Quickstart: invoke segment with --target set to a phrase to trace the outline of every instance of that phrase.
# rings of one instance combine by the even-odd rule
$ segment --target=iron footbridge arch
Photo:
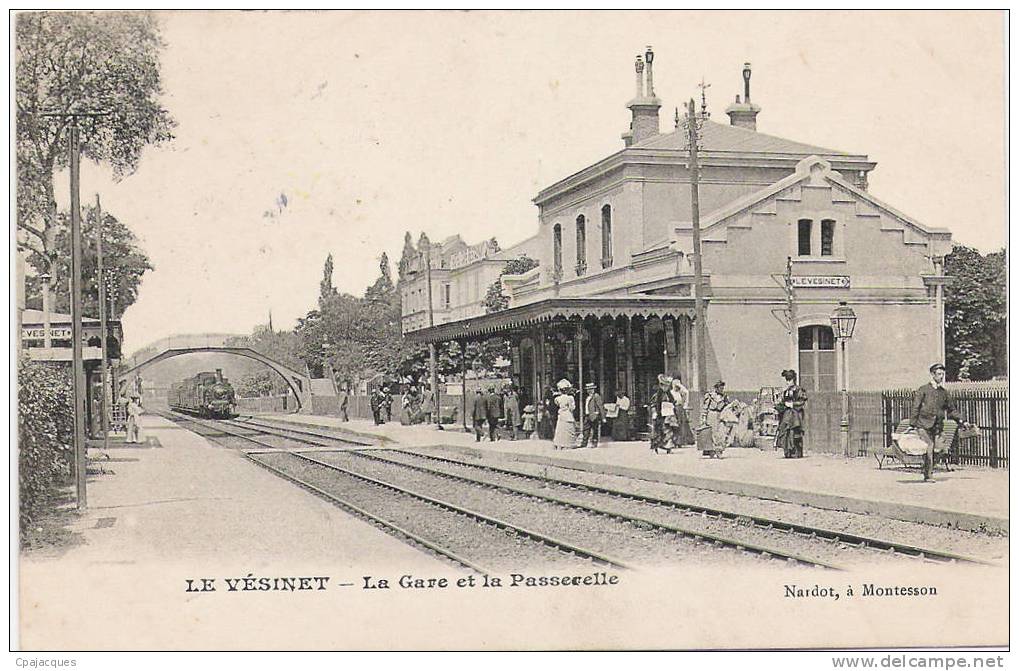
[[[120,376],[125,379],[158,362],[180,355],[195,353],[216,353],[231,354],[248,358],[258,361],[271,369],[282,377],[293,392],[300,411],[310,412],[311,408],[310,396],[311,392],[311,381],[309,377],[259,352],[247,347],[225,346],[216,346],[171,347],[145,360],[119,372]]]

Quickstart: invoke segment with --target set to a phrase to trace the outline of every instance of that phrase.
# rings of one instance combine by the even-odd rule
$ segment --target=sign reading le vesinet
[[[24,327],[22,330],[22,338],[28,340],[43,340],[45,337],[45,327]],[[63,340],[72,338],[72,331],[71,327],[50,327],[50,339]]]
[[[849,276],[791,276],[792,286],[798,288],[831,288],[846,289],[850,288],[850,280]]]

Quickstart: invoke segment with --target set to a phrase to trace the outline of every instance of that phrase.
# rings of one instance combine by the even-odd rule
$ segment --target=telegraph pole
[[[70,118],[68,143],[69,153],[70,179],[71,240],[72,253],[71,266],[72,369],[74,410],[74,428],[73,437],[77,507],[81,511],[87,507],[86,478],[87,460],[85,437],[85,400],[86,396],[82,346],[82,318],[81,291],[82,251],[79,190],[80,186],[80,130],[77,124],[78,118],[97,118],[105,116],[106,112],[54,112],[40,115],[46,117]]]
[[[690,157],[689,168],[690,173],[695,285],[696,350],[698,390],[704,392],[708,389],[706,362],[706,329],[704,305],[704,291],[701,247],[699,201],[698,122],[696,115],[694,101],[692,97],[688,103],[687,126]]]
[[[109,447],[108,436],[109,429],[108,418],[107,391],[107,329],[106,294],[104,272],[103,241],[103,224],[100,197],[96,193],[97,241],[97,277],[99,296],[99,311],[101,334],[101,400],[101,428],[103,436],[103,444],[104,450]]]
[[[798,334],[796,326],[796,315],[795,294],[792,276],[792,261],[791,256],[787,256],[787,264],[785,276],[786,300],[786,311],[789,335],[791,344],[792,360],[789,367],[797,371],[799,367],[796,358],[799,346],[798,341]]]
[[[441,397],[439,390],[437,363],[437,348],[435,342],[429,342],[429,362],[432,393],[432,400],[434,415],[434,423],[440,429],[442,428],[441,421],[440,403]],[[425,241],[425,253],[429,327],[434,326],[434,314],[431,258],[431,243],[426,236]]]
[[[80,145],[79,130],[76,123],[72,121],[69,137],[71,231],[72,251],[71,280],[72,354],[72,363],[74,399],[74,443],[77,509],[84,510],[87,505],[86,483],[87,459],[85,437],[85,388],[82,346],[82,322],[81,285],[82,252],[79,193],[80,181]]]

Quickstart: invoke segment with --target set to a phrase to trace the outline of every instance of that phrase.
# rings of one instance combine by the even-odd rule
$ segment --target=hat
[[[943,371],[945,370],[945,366],[943,364],[939,363],[934,363],[929,369],[929,371],[932,375],[936,370],[940,369]]]
[[[721,380],[717,380],[713,386],[713,388],[725,387],[725,382]]]
[[[671,384],[673,378],[664,374],[659,374],[657,379],[659,384]]]
[[[559,381],[556,385],[557,388],[561,390],[570,388],[571,384],[568,380],[564,378]]]
[[[587,382],[584,386],[586,390],[595,389],[596,385],[592,382]]]
[[[789,369],[785,369],[781,372],[781,376],[785,379],[790,380],[794,380],[797,378],[797,374],[795,370]]]

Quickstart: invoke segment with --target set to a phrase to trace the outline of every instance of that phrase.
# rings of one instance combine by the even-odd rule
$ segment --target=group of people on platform
[[[603,425],[609,424],[613,443],[635,439],[631,399],[621,390],[612,403],[605,403],[594,382],[585,383],[583,396],[568,379],[561,379],[553,388],[547,385],[537,403],[524,403],[515,384],[489,385],[474,396],[469,409],[477,442],[486,437],[493,442],[502,439],[504,431],[510,440],[521,438],[551,440],[556,449],[597,447],[602,440]],[[651,450],[655,452],[695,446],[706,456],[720,457],[724,450],[734,444],[741,411],[746,406],[726,393],[724,381],[717,381],[703,399],[696,429],[690,419],[690,393],[679,374],[672,376],[662,374],[657,377],[658,387],[647,402]],[[930,367],[931,381],[915,391],[910,423],[929,446],[924,461],[924,479],[931,478],[934,444],[943,431],[945,417],[961,421],[943,386],[944,365],[936,364]],[[785,384],[775,400],[774,410],[778,421],[774,447],[781,449],[785,458],[795,459],[804,457],[805,410],[809,395],[798,383],[796,370],[787,369],[780,372]],[[432,390],[409,385],[401,395],[401,423],[431,422],[437,409]],[[370,405],[376,425],[391,421],[393,400],[388,386],[371,393]],[[131,398],[127,413],[130,436],[137,441],[137,417],[141,410],[140,403]],[[342,415],[346,417],[346,394],[340,404]]]
[[[511,384],[505,386],[501,391],[497,391],[496,386],[491,383],[484,392],[479,391],[472,402],[471,415],[477,443],[487,434],[490,441],[495,442],[501,438],[500,425],[506,429],[510,440],[515,440],[522,435],[527,438],[534,430],[534,407],[528,404],[522,409],[520,403],[520,397],[516,386]]]

